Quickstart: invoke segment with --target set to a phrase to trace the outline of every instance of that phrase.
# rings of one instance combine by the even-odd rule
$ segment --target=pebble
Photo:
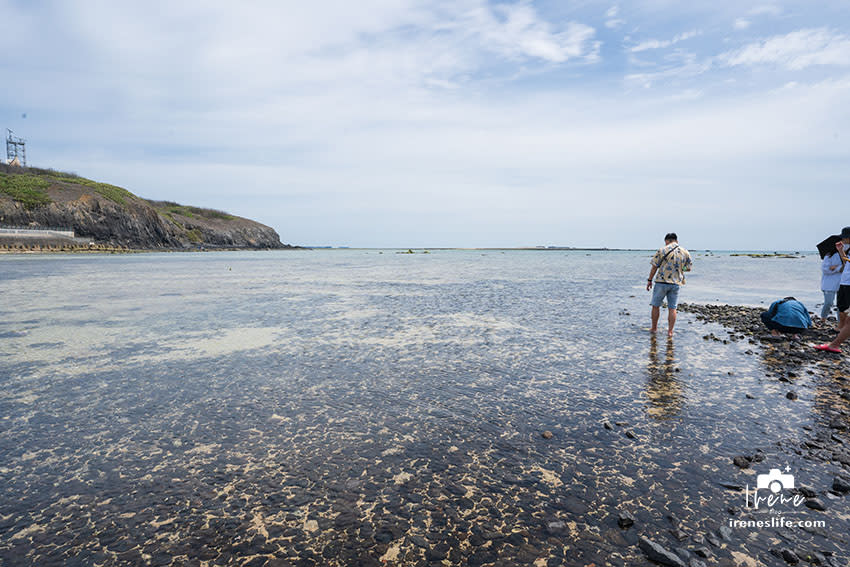
[[[798,399],[798,395],[793,391],[789,391],[786,395],[786,398],[790,400],[796,400]]]
[[[749,468],[753,458],[747,456],[741,455],[737,456],[733,457],[733,461],[734,465],[742,469],[746,469]]]
[[[553,437],[553,433],[551,431],[547,430],[543,432],[542,432],[541,436],[545,439],[550,439]]]
[[[617,523],[620,528],[626,529],[634,525],[635,521],[634,516],[630,513],[626,511],[621,511],[618,515]]]
[[[805,500],[805,505],[809,508],[815,510],[821,511],[825,511],[826,507],[821,500],[816,498],[815,498]]]

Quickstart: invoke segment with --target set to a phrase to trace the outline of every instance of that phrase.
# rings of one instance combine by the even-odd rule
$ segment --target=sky
[[[0,0],[0,125],[27,140],[28,165],[58,169],[127,188],[142,197],[225,210],[273,226],[287,244],[364,247],[478,247],[551,245],[626,248],[656,248],[668,231],[678,232],[681,244],[692,249],[811,250],[818,241],[850,224],[850,207],[845,207],[850,180],[850,3],[845,0],[754,2],[641,0],[632,2],[436,0],[192,1],[169,2]]]

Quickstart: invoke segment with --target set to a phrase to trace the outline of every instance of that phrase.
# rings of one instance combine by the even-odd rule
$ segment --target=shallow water
[[[445,558],[447,564],[643,564],[635,539],[645,534],[672,548],[670,513],[687,536],[714,532],[745,499],[718,483],[755,484],[755,470],[739,471],[730,457],[764,447],[771,468],[789,466],[811,486],[829,485],[832,471],[781,449],[781,443],[801,442],[817,420],[817,388],[801,370],[799,401],[784,399],[788,386],[766,378],[766,369],[749,344],[705,341],[703,335],[722,330],[682,314],[674,341],[648,336],[647,252],[555,252],[443,251],[412,255],[354,250],[112,256],[1,257],[0,358],[0,563],[61,564],[70,557],[84,564],[264,564],[273,557],[304,565],[423,564]],[[755,304],[794,294],[813,309],[819,297],[818,259],[754,259],[719,254],[699,257],[680,300]],[[743,553],[764,560],[777,534],[738,531],[717,556]],[[846,555],[841,544],[808,533],[794,536],[805,545]],[[620,510],[632,511],[638,521],[630,531],[617,528]],[[829,531],[849,529],[844,501],[842,519],[830,517]]]

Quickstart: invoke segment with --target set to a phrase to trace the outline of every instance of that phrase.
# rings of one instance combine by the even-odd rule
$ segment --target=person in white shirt
[[[839,311],[839,322],[838,327],[839,333],[833,341],[815,346],[814,349],[836,353],[841,353],[840,345],[850,337],[850,323],[848,323],[848,311],[850,311],[850,268],[843,270],[837,295],[837,307]],[[850,260],[847,255],[847,252],[850,247],[850,227],[846,227],[842,229],[841,236],[842,240],[835,245],[844,265]]]
[[[822,264],[822,273],[821,288],[824,298],[823,306],[821,312],[821,318],[826,319],[834,303],[836,294],[840,285],[842,275],[843,263],[837,250],[831,254],[826,255],[823,259]]]

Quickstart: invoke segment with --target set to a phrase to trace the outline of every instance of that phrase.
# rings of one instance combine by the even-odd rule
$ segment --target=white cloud
[[[826,58],[823,51],[842,49],[847,37],[831,33],[815,51],[800,48],[779,57],[769,40],[716,59],[708,55],[730,49],[707,32],[699,55],[675,48],[656,53],[629,54],[633,72],[626,83],[610,87],[621,62],[582,67],[579,73],[544,73],[556,66],[594,61],[599,49],[595,30],[580,22],[553,19],[526,1],[508,6],[475,0],[375,0],[282,4],[270,0],[250,11],[212,0],[141,4],[81,1],[72,7],[58,1],[50,10],[0,0],[0,28],[10,21],[9,34],[0,34],[0,47],[9,53],[14,39],[39,36],[25,59],[4,62],[4,80],[15,89],[0,89],[0,114],[29,112],[24,132],[34,164],[65,169],[127,187],[142,195],[228,210],[275,226],[287,242],[365,245],[634,244],[643,229],[684,210],[698,210],[692,226],[704,225],[704,246],[724,247],[715,219],[750,226],[753,206],[764,212],[764,224],[752,229],[765,245],[778,245],[767,223],[790,220],[792,214],[824,219],[816,201],[802,197],[799,210],[769,197],[785,189],[803,196],[814,178],[826,197],[848,186],[850,154],[842,132],[850,131],[850,84],[834,80],[810,86],[810,78],[784,75],[759,84],[742,64],[773,59],[788,67]],[[655,20],[639,21],[630,8],[628,20],[637,29],[650,29]],[[612,218],[632,218],[629,230],[612,231]],[[667,46],[694,36],[689,32],[666,40]],[[695,17],[691,26],[715,26]],[[716,20],[728,30],[731,15]],[[61,85],[61,96],[44,85]],[[792,79],[800,84],[776,89]],[[675,204],[663,196],[675,192]]]
[[[701,32],[697,30],[693,30],[676,35],[672,40],[657,40],[653,39],[642,42],[633,47],[629,50],[634,53],[653,49],[657,49],[669,47],[678,43],[697,36],[701,34]]]
[[[845,66],[850,65],[850,37],[835,33],[824,28],[818,29],[805,29],[770,38],[721,55],[717,59],[728,66],[768,64],[781,66],[791,70],[800,70],[811,66],[826,65]]]
[[[773,4],[764,4],[762,5],[756,6],[749,11],[749,14],[754,15],[761,15],[778,16],[782,14],[783,10],[780,6]]]
[[[496,18],[486,13],[478,21],[485,44],[510,57],[530,57],[542,59],[554,63],[561,63],[573,58],[595,58],[599,45],[592,41],[595,34],[594,28],[580,23],[569,22],[559,30],[538,16],[530,2],[522,2],[514,5],[502,5],[495,8],[496,15],[501,16],[503,21],[499,22]],[[481,11],[489,11],[488,7]]]
[[[733,24],[735,29],[739,30],[743,30],[749,28],[751,24],[749,20],[742,18],[737,18]]]
[[[606,28],[613,29],[619,27],[625,23],[625,20],[618,18],[619,8],[616,4],[607,10],[605,14],[606,20],[604,24]]]

